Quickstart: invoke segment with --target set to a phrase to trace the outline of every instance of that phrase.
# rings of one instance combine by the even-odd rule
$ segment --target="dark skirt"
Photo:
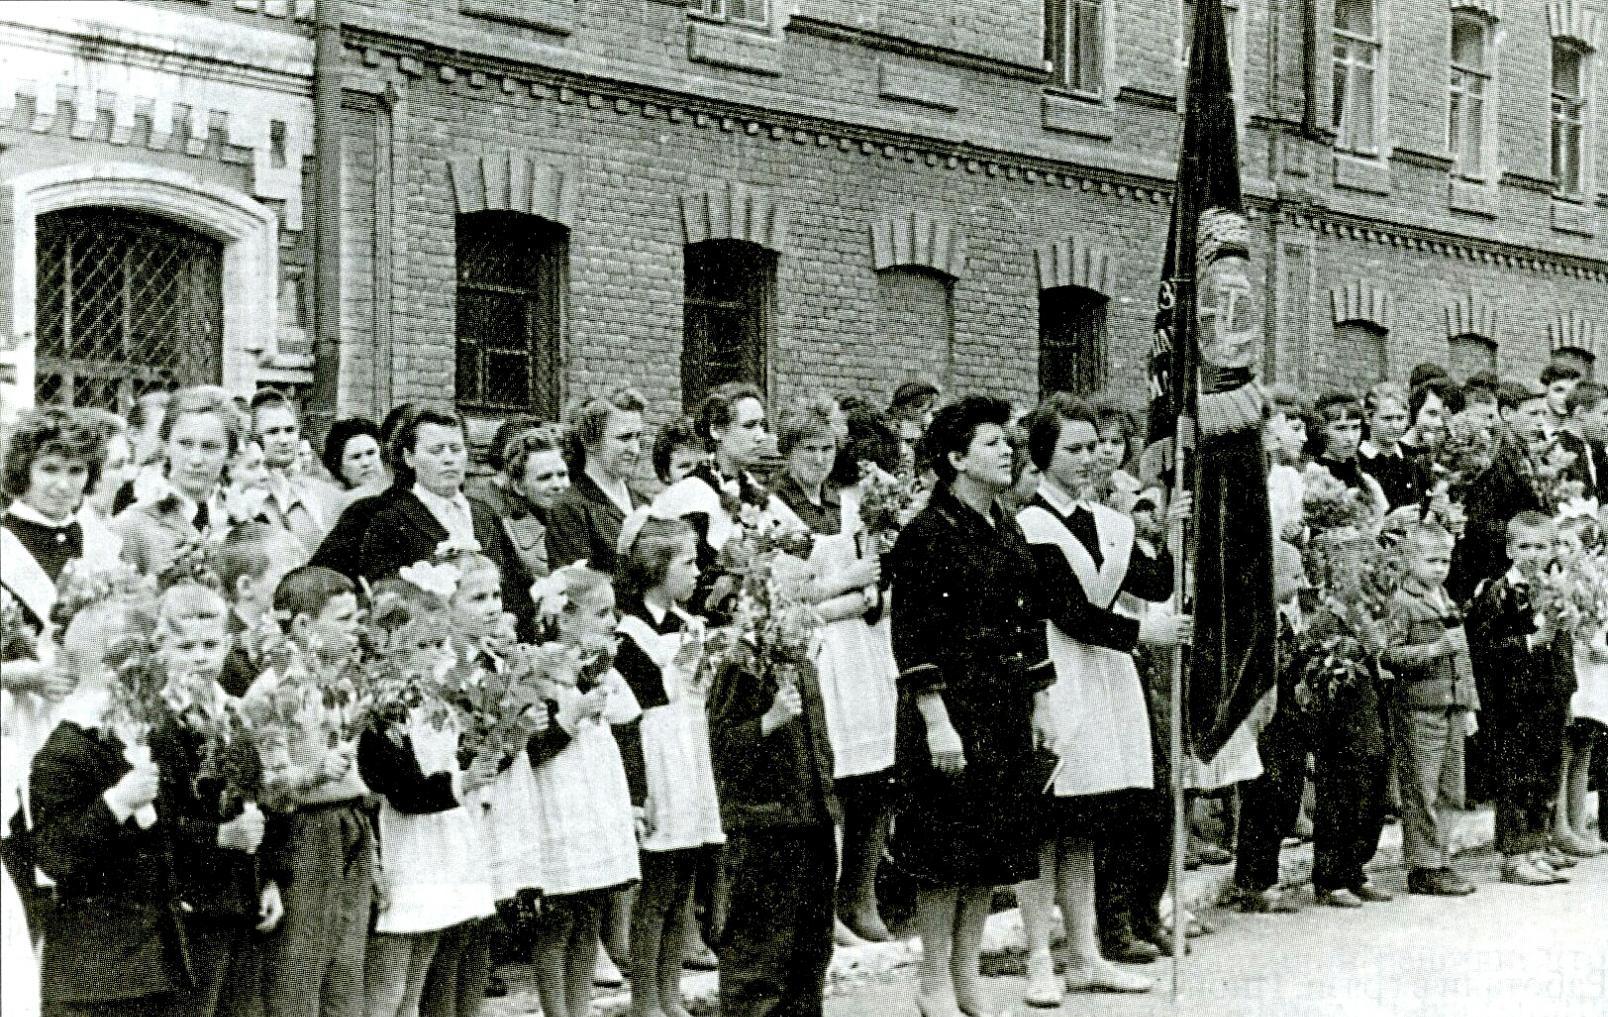
[[[966,769],[955,775],[942,774],[931,765],[922,720],[909,696],[901,699],[899,718],[899,804],[889,845],[893,861],[920,889],[979,888],[1013,884],[1038,877],[1043,825],[1042,775],[1048,775],[1032,746],[1030,698],[1002,697],[986,708],[969,709],[959,698],[946,696],[952,722],[960,735],[967,759]]]

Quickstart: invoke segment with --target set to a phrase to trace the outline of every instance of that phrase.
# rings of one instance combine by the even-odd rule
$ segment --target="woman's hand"
[[[284,911],[281,892],[277,882],[269,881],[262,890],[259,905],[259,921],[255,927],[256,931],[264,933],[273,931],[282,919]]]
[[[1169,506],[1166,513],[1166,521],[1169,526],[1181,523],[1187,524],[1192,519],[1194,504],[1194,497],[1191,491],[1183,491],[1177,495]]]
[[[489,785],[499,774],[499,760],[488,755],[478,755],[464,773],[462,783],[465,796],[472,795]]]
[[[929,724],[926,731],[928,747],[933,766],[940,772],[949,775],[959,774],[965,769],[966,761],[963,744],[958,733],[950,722],[946,720],[937,724]]]
[[[262,812],[253,804],[249,804],[236,818],[219,826],[217,837],[218,846],[223,849],[236,851],[246,854],[255,854],[261,843],[265,830],[265,819]]]
[[[1059,734],[1051,706],[1046,697],[1042,695],[1036,697],[1032,718],[1032,725],[1035,745],[1059,755]]]
[[[1190,640],[1192,633],[1192,616],[1164,611],[1149,613],[1140,622],[1138,638],[1142,644],[1169,649]]]
[[[840,577],[840,581],[843,592],[880,584],[882,572],[880,557],[874,553],[861,558],[858,558],[844,570]]]
[[[55,664],[24,658],[5,662],[0,672],[0,678],[5,689],[14,693],[32,693],[52,702],[60,702],[77,686],[76,678],[66,669]]]

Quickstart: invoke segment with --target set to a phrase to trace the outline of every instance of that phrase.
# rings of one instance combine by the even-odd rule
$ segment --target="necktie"
[[[210,513],[208,504],[205,502],[201,502],[198,507],[194,517],[193,522],[195,529],[203,532],[208,529],[210,522]]]
[[[1075,538],[1083,544],[1098,569],[1103,563],[1103,556],[1100,550],[1097,526],[1092,512],[1086,504],[1080,503],[1073,508],[1068,521],[1069,529]]]

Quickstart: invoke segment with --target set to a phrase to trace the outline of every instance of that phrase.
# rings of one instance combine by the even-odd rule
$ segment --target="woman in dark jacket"
[[[561,431],[554,425],[539,425],[516,435],[500,452],[500,472],[470,491],[470,496],[485,503],[498,518],[515,552],[533,580],[548,575],[551,571],[549,515],[556,503],[570,488],[570,476],[563,455]]]
[[[364,534],[376,515],[402,486],[394,475],[390,484],[374,493],[374,487],[355,489],[360,495],[343,510],[336,523],[310,560],[308,564],[329,568],[355,580],[359,574],[359,562]],[[401,402],[385,416],[380,429],[380,445],[382,458],[389,462],[391,446],[403,424],[418,412],[417,404]],[[326,461],[340,437],[333,426],[326,440]]]
[[[404,566],[431,559],[441,543],[476,544],[496,565],[501,578],[504,607],[517,618],[521,640],[533,638],[534,610],[529,591],[532,581],[492,510],[462,493],[468,459],[462,419],[453,414],[424,409],[401,425],[393,444],[391,468],[396,482],[364,533],[356,572],[371,582],[396,574]]]

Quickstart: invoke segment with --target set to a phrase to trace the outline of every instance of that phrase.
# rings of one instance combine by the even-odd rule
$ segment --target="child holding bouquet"
[[[423,690],[421,701],[396,722],[362,732],[356,757],[364,783],[383,798],[377,815],[383,904],[368,940],[365,967],[369,1017],[418,1017],[426,979],[433,965],[455,971],[463,957],[462,944],[472,937],[465,928],[494,913],[492,894],[476,824],[464,802],[493,778],[497,761],[477,757],[466,770],[459,770],[459,723],[431,688],[445,661],[445,646],[427,624],[435,598],[407,583],[409,569],[403,568],[400,581],[383,581],[375,596],[395,596],[379,625],[390,639],[384,655],[370,666],[396,668],[405,680],[416,681]],[[456,1014],[456,993],[448,1006],[432,1008],[431,1014]],[[483,985],[487,958],[481,953],[474,964]],[[444,941],[461,948],[438,954]]]
[[[621,643],[615,666],[643,711],[640,724],[621,727],[619,738],[634,807],[638,810],[641,883],[633,909],[631,935],[633,1013],[638,1017],[687,1017],[680,995],[680,977],[689,905],[701,851],[724,843],[712,766],[706,715],[702,625],[681,608],[697,589],[697,534],[686,520],[653,516],[650,510],[637,510],[623,525],[616,559],[622,600]]]
[[[1575,688],[1572,646],[1560,637],[1553,616],[1537,610],[1538,587],[1555,554],[1556,526],[1548,516],[1527,509],[1508,522],[1506,552],[1512,564],[1506,573],[1481,585],[1468,612],[1468,632],[1475,668],[1487,677],[1483,713],[1494,759],[1501,762],[1492,775],[1497,786],[1496,847],[1503,854],[1502,881],[1522,885],[1546,885],[1568,881],[1555,867],[1564,860],[1549,856],[1548,838],[1560,770],[1570,699]]]
[[[173,1013],[201,1017],[255,1017],[262,1013],[260,933],[275,928],[281,911],[280,890],[273,881],[261,884],[256,854],[265,833],[265,818],[254,802],[243,798],[258,773],[225,774],[230,748],[213,724],[226,723],[223,708],[228,695],[219,683],[230,648],[227,606],[222,597],[207,587],[187,581],[166,590],[160,601],[155,651],[167,684],[163,697],[176,716],[152,734],[152,753],[162,772],[160,810],[171,818],[174,875],[188,940],[193,988],[179,997]]]
[[[616,622],[614,592],[607,577],[578,563],[559,570],[537,585],[539,615],[558,637],[539,650],[557,705],[555,720],[570,736],[570,742],[535,770],[535,819],[540,842],[541,887],[546,900],[537,924],[534,962],[543,1012],[548,1017],[583,1017],[588,1011],[602,915],[616,892],[640,876],[630,791],[612,726],[633,722],[642,714],[628,686],[611,665]]]
[[[37,866],[52,881],[54,900],[45,911],[41,985],[45,1013],[139,1017],[169,1013],[175,995],[188,989],[189,975],[171,859],[171,819],[155,810],[161,773],[148,755],[130,751],[137,736],[114,719],[113,698],[119,677],[112,653],[125,654],[149,639],[155,621],[145,605],[125,597],[78,600],[78,611],[57,613],[61,658],[77,680],[76,688],[61,704],[57,726],[32,761],[30,788]]]
[[[1608,730],[1608,616],[1608,541],[1599,521],[1586,512],[1571,514],[1560,524],[1560,543],[1585,599],[1593,600],[1574,633],[1574,658],[1577,687],[1571,702],[1571,719],[1564,748],[1564,763],[1555,822],[1555,835],[1559,847],[1566,853],[1584,858],[1608,852],[1608,843],[1589,831],[1584,813],[1594,746]],[[1589,510],[1590,502],[1582,502],[1576,507]],[[1599,793],[1608,798],[1608,789],[1599,788]]]

